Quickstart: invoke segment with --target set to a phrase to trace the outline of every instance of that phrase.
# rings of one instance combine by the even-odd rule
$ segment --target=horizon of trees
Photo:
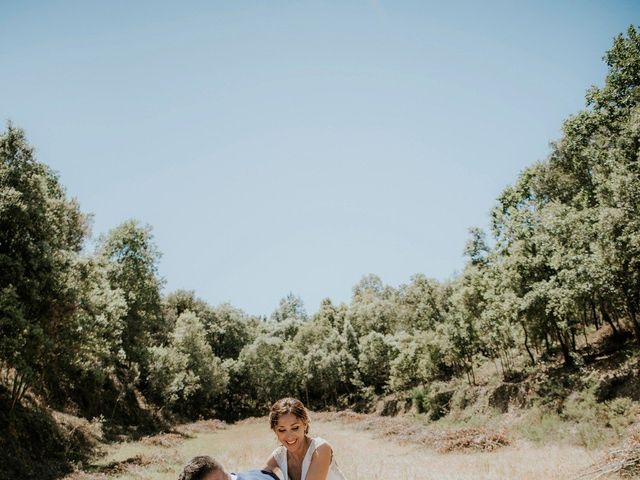
[[[618,338],[629,332],[640,346],[640,36],[633,26],[617,37],[604,59],[609,68],[603,87],[588,90],[585,108],[564,121],[562,137],[551,145],[549,157],[528,167],[501,193],[491,214],[491,234],[473,227],[464,251],[468,260],[462,274],[442,283],[419,273],[395,289],[370,273],[354,286],[351,301],[337,305],[325,298],[316,313],[308,316],[300,298],[289,293],[269,318],[251,316],[228,304],[212,307],[187,290],[162,295],[157,266],[160,253],[154,243],[151,228],[130,219],[99,238],[94,252],[84,249],[89,235],[89,218],[74,199],[69,199],[55,172],[36,160],[23,131],[9,123],[0,140],[0,385],[10,394],[12,409],[30,388],[52,405],[127,424],[140,422],[140,406],[145,403],[160,414],[233,418],[265,413],[273,400],[293,394],[315,408],[366,405],[376,394],[409,392],[459,375],[474,383],[477,363],[488,360],[498,362],[506,379],[514,373],[514,359],[524,354],[532,365],[559,352],[567,367],[580,362],[576,338],[605,326]]]

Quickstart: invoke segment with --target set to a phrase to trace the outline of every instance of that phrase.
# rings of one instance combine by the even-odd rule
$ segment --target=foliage
[[[275,399],[290,396],[300,396],[305,376],[304,367],[304,358],[301,353],[296,350],[292,342],[269,335],[261,335],[255,339],[253,343],[245,346],[236,360],[227,360],[224,364],[230,375],[229,392],[226,398],[226,404],[229,415],[257,415],[266,412]]]
[[[128,365],[136,364],[145,372],[148,362],[148,349],[155,340],[162,339],[166,334],[166,329],[163,325],[160,290],[162,282],[157,275],[157,265],[161,255],[154,243],[150,226],[140,226],[137,221],[130,220],[123,223],[99,239],[98,256],[107,263],[108,275],[112,288],[119,289],[123,292],[126,305],[126,312],[123,319],[122,348]]]
[[[290,292],[288,295],[281,299],[278,308],[271,314],[271,320],[275,322],[281,322],[294,320],[299,321],[303,321],[307,319],[307,314],[302,299],[298,296]]]
[[[68,355],[59,359],[58,352],[83,350],[82,337],[76,334],[84,315],[75,315],[75,323],[68,320],[73,317],[80,299],[76,290],[66,282],[74,275],[74,266],[82,262],[79,257],[83,242],[88,230],[88,218],[80,212],[77,202],[68,199],[58,177],[49,167],[35,160],[32,149],[27,143],[23,132],[9,124],[5,133],[0,136],[0,364],[5,370],[4,381],[10,383],[13,398],[12,409],[30,385],[46,389],[45,373],[52,371],[64,371],[70,367]]]
[[[175,411],[183,413],[201,414],[214,411],[226,390],[228,382],[228,375],[219,358],[215,356],[211,347],[207,340],[207,334],[203,323],[194,312],[186,310],[178,317],[168,345],[150,347],[150,359],[148,379],[150,393],[158,403],[165,403]]]
[[[359,352],[358,365],[364,384],[373,387],[378,393],[382,393],[389,381],[391,373],[391,363],[398,354],[398,350],[393,339],[382,334],[376,331],[372,331],[361,338],[359,346]]]

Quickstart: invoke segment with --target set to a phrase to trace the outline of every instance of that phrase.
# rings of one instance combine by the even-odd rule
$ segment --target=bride
[[[274,403],[270,411],[270,425],[281,445],[271,455],[263,468],[272,472],[279,468],[283,480],[346,480],[336,463],[331,445],[319,437],[312,438],[308,435],[310,421],[308,412],[302,402],[293,398],[284,398]]]

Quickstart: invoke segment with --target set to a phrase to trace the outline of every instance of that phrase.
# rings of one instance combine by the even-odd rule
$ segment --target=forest
[[[529,166],[498,197],[491,213],[491,231],[469,228],[464,271],[444,282],[419,273],[398,287],[388,286],[375,274],[366,274],[353,288],[350,302],[337,304],[327,297],[311,315],[294,292],[283,298],[273,313],[254,317],[229,304],[209,305],[190,290],[163,294],[163,281],[158,272],[160,252],[154,242],[152,226],[130,219],[97,238],[90,250],[91,215],[82,211],[78,200],[69,198],[57,173],[36,158],[25,131],[9,122],[0,138],[0,383],[2,445],[15,448],[31,426],[23,413],[46,406],[88,419],[97,419],[114,432],[151,430],[179,419],[217,418],[229,421],[264,414],[273,400],[287,395],[301,398],[311,409],[370,411],[379,396],[398,395],[411,400],[418,412],[428,412],[434,400],[430,386],[456,378],[474,386],[478,367],[492,361],[505,381],[517,379],[543,362],[558,358],[568,372],[589,362],[589,337],[596,331],[604,331],[614,343],[640,352],[640,35],[634,26],[615,38],[604,59],[609,68],[602,86],[588,90],[584,108],[565,120],[560,138],[551,143],[548,157]]]

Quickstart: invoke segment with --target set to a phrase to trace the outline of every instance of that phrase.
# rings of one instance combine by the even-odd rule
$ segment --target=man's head
[[[230,477],[225,471],[223,467],[219,462],[208,456],[196,456],[187,463],[179,477],[178,480],[228,480]]]

